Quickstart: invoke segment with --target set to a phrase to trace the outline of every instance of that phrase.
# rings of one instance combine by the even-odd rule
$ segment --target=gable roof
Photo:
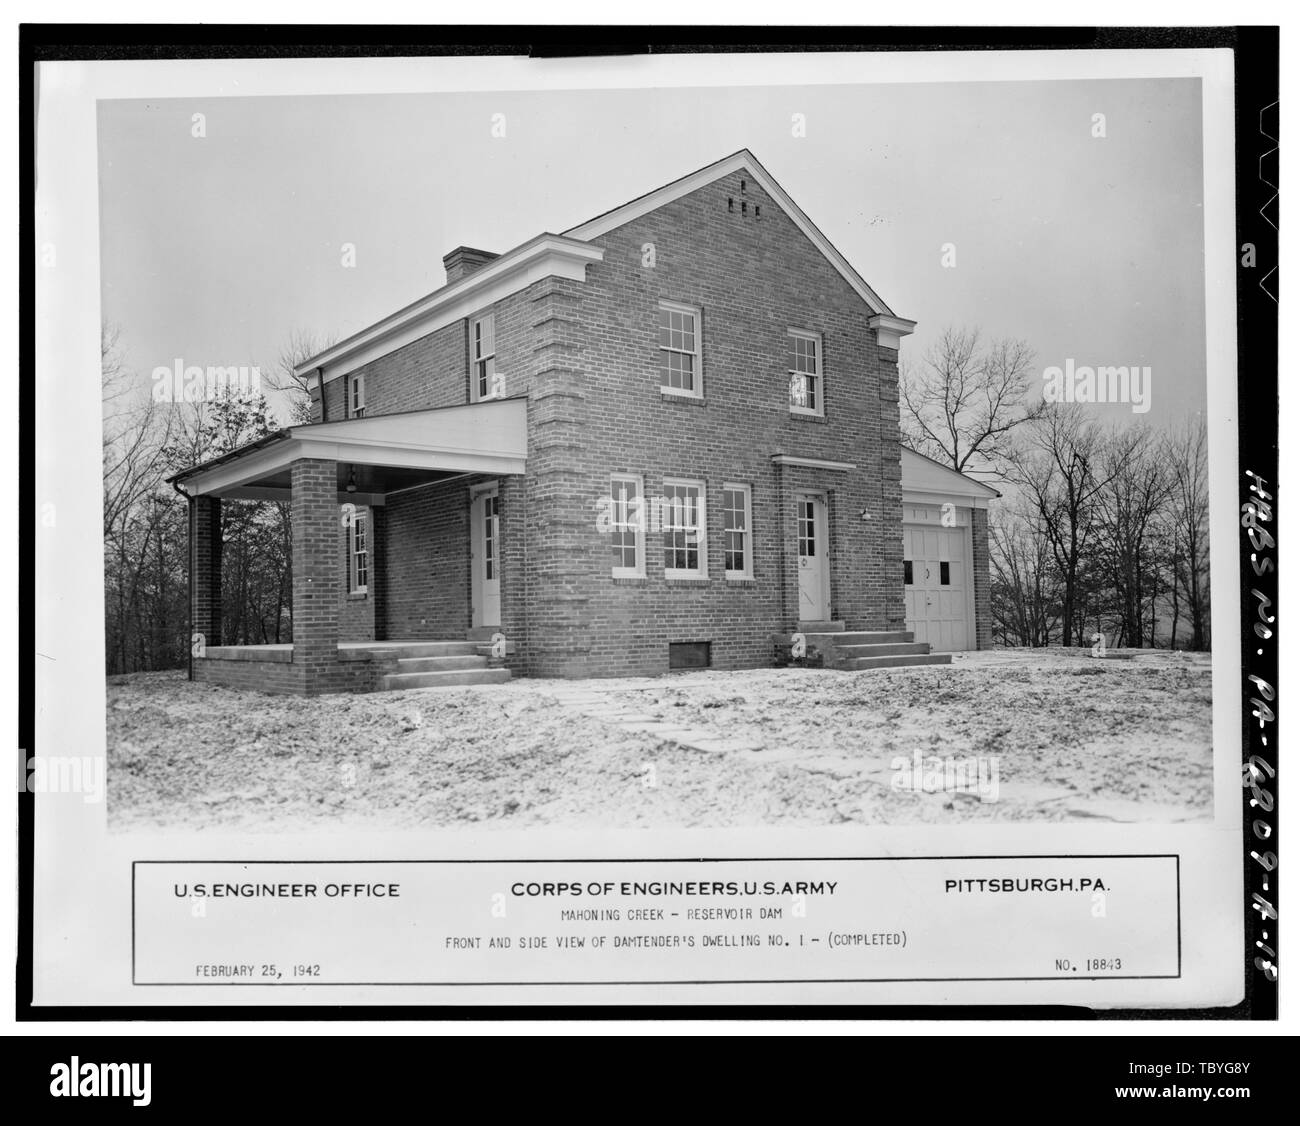
[[[586,263],[603,259],[603,248],[589,245],[589,241],[721,178],[745,169],[863,300],[872,313],[869,323],[881,345],[897,349],[900,337],[911,333],[916,322],[897,316],[843,256],[748,149],[743,149],[660,187],[558,235],[544,233],[508,251],[487,264],[366,327],[294,366],[300,378],[319,370],[327,382],[351,372],[369,362],[497,300],[551,272],[577,280],[584,278]]]
[[[902,455],[902,488],[904,492],[942,493],[975,499],[988,499],[1002,496],[999,491],[988,485],[903,445],[901,449]]]
[[[720,179],[743,170],[749,173],[868,305],[873,313],[891,317],[895,314],[748,149],[743,149],[606,212],[563,233],[568,237],[584,240],[593,239]]]

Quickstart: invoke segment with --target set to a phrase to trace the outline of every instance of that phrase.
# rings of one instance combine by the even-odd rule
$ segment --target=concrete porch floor
[[[339,660],[364,659],[371,654],[401,658],[428,657],[475,651],[476,645],[463,639],[431,639],[423,640],[338,642]],[[203,654],[207,659],[292,662],[293,643],[276,644],[208,646]]]

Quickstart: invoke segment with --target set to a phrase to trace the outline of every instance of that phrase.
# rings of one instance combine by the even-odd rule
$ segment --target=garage
[[[933,652],[954,652],[987,647],[991,644],[988,591],[987,510],[989,501],[999,495],[995,489],[905,448],[902,459],[903,567],[906,625],[918,642],[927,642]]]

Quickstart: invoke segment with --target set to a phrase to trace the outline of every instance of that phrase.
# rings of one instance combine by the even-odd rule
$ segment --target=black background
[[[56,60],[513,55],[541,57],[686,53],[690,52],[1227,48],[1235,51],[1237,242],[1256,245],[1257,266],[1238,269],[1239,490],[1245,502],[1249,468],[1273,486],[1273,534],[1277,526],[1277,211],[1276,136],[1280,36],[1276,27],[1173,28],[875,27],[560,27],[109,25],[46,24],[21,27],[18,84],[21,134],[20,245],[34,248],[35,63]],[[448,1041],[277,1039],[261,1047],[245,1037],[168,1040],[53,1036],[8,1043],[12,1083],[43,1097],[46,1110],[60,1104],[100,1113],[106,1100],[53,1100],[48,1097],[49,1066],[74,1054],[93,1061],[154,1060],[154,1109],[235,1109],[264,1079],[268,1096],[302,1110],[323,1099],[336,1111],[346,1104],[355,1079],[373,1105],[382,1105],[385,1076],[430,1085],[427,1111],[456,1113],[440,1084],[468,1076],[442,1070]],[[1275,950],[1279,924],[1250,907],[1262,870],[1250,858],[1250,824],[1261,812],[1245,806],[1242,861],[1246,877],[1246,948],[1241,952],[1246,1000],[1231,1009],[1094,1011],[1079,1007],[675,1006],[671,1007],[501,1005],[489,1008],[386,1006],[198,1006],[34,1007],[32,1001],[33,794],[18,793],[20,879],[16,1017],[26,1021],[162,1020],[625,1019],[1051,1019],[1073,1021],[1174,1018],[1275,1020],[1277,987],[1254,967],[1258,932],[1267,928]],[[904,1085],[895,1092],[916,1110],[967,1098],[980,1114],[1004,1106],[1009,1090],[1036,1110],[1035,1091],[1078,1106],[1115,1104],[1114,1085],[1169,1083],[1128,1075],[1126,1060],[1254,1060],[1249,1077],[1173,1077],[1185,1085],[1271,1084],[1276,1041],[1163,1038],[1022,1039],[914,1040],[888,1037],[890,1052],[877,1040],[861,1075],[828,1060],[802,1100],[805,1112],[826,1111],[846,1091],[865,1096],[870,1075],[880,1068]],[[1277,572],[1257,579],[1249,567],[1250,545],[1242,536],[1243,699],[1249,699],[1247,672],[1277,686],[1277,632],[1265,643],[1248,633],[1256,611],[1251,586],[1270,597],[1277,615]],[[18,630],[20,764],[37,752],[34,724],[35,599],[27,598]],[[590,1088],[564,1080],[560,1063],[547,1088],[576,1114],[642,1106],[640,1064],[633,1056],[623,1099],[608,1107],[589,1105]],[[21,566],[35,574],[33,428],[24,425],[18,494],[29,499]],[[22,298],[19,372],[34,371],[34,253],[18,260]],[[1276,768],[1276,739],[1261,749],[1246,705],[1242,755],[1264,751]],[[35,398],[30,380],[16,379],[20,418],[32,418]],[[496,1086],[467,1090],[458,1081],[452,1086],[491,1113]],[[236,1086],[212,1085],[203,1077],[225,1073]],[[706,1084],[721,1078],[717,1067],[701,1065]],[[1145,1113],[1188,1103],[1141,1103]],[[850,1098],[845,1111],[880,1107]],[[782,1081],[760,1071],[750,1076],[757,1084]],[[1276,809],[1269,815],[1275,830],[1267,846],[1277,853]],[[1277,796],[1279,778],[1264,783]],[[673,1082],[673,1101],[685,1093]]]

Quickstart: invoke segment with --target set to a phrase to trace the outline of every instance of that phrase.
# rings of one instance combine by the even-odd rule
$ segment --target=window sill
[[[664,574],[665,582],[670,586],[696,586],[707,585],[710,581],[708,576],[698,576],[676,575]]]
[[[669,401],[685,405],[704,406],[706,401],[703,395],[683,392],[665,388],[660,386],[661,401]]]
[[[792,420],[797,420],[816,423],[825,423],[827,420],[824,412],[801,411],[793,409],[789,411],[789,415]]]
[[[360,591],[349,591],[346,598],[350,601],[365,601],[368,597],[368,590],[364,590]]]
[[[648,585],[648,578],[643,575],[634,576],[628,575],[612,575],[612,582],[617,586],[644,586]]]
[[[727,583],[743,586],[758,586],[757,581],[752,575],[742,574],[728,574],[725,576]]]

